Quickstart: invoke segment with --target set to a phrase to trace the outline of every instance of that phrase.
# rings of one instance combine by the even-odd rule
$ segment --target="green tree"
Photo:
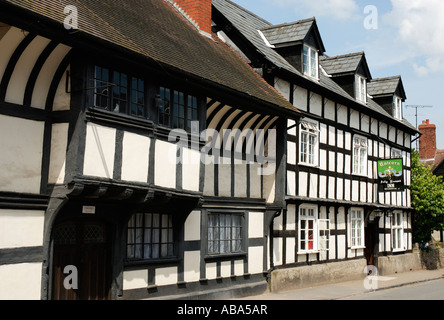
[[[427,167],[419,161],[419,155],[417,151],[412,151],[412,165],[411,170],[412,174],[411,189],[411,194],[412,204],[415,210],[415,214],[413,226],[413,242],[423,243],[431,240],[432,232],[435,230],[440,230],[444,225],[444,185],[443,178],[434,175],[429,167]]]

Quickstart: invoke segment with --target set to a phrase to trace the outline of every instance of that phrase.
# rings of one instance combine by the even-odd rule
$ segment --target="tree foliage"
[[[411,189],[411,194],[412,204],[415,210],[415,215],[413,227],[413,241],[421,243],[427,242],[431,240],[432,231],[441,229],[444,225],[444,185],[443,178],[434,175],[429,167],[427,167],[419,161],[419,155],[417,151],[412,151],[412,166],[411,170],[412,174]]]

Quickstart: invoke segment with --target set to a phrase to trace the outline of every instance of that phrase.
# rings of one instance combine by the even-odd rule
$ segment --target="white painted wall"
[[[45,212],[43,211],[27,210],[22,210],[0,209],[0,249],[43,246],[43,238],[44,218]]]
[[[4,265],[0,265],[0,300],[41,300],[41,285],[42,263],[24,263],[22,264]]]
[[[2,138],[2,144],[3,152],[0,152],[0,166],[2,169],[0,172],[0,191],[4,191],[39,194],[40,190],[44,126],[43,122],[34,121],[6,116],[0,116],[0,135]]]
[[[49,184],[63,184],[65,176],[66,155],[67,149],[69,123],[61,123],[59,124],[53,124],[52,129],[51,142],[50,161],[49,176],[48,180]]]
[[[116,129],[109,128],[92,123],[87,123],[87,129],[86,138],[85,155],[83,173],[88,176],[93,176],[111,179],[113,178],[116,136]]]
[[[149,154],[151,139],[147,137],[127,132],[125,132],[123,139],[122,165],[121,172],[121,176],[122,180],[137,182],[147,183],[149,166]]]

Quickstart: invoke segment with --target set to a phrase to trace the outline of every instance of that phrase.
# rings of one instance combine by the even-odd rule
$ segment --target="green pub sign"
[[[379,192],[400,191],[404,190],[403,159],[386,159],[384,160],[379,160],[377,164],[377,168],[379,183]]]

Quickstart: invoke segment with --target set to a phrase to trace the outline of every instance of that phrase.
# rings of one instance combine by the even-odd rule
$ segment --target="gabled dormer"
[[[303,74],[314,79],[319,79],[319,57],[324,54],[325,50],[316,22],[315,17],[310,19],[302,20],[291,23],[287,23],[268,27],[260,30],[265,42],[274,49],[294,67]]]
[[[391,77],[373,79],[368,85],[368,89],[369,95],[371,95],[373,100],[383,107],[387,112],[395,118],[399,120],[403,120],[403,103],[407,99],[402,81],[401,76],[395,76]]]
[[[326,57],[328,56],[321,57],[320,63],[322,67],[329,76],[348,93],[358,101],[362,103],[367,103],[367,84],[372,80],[371,75],[365,56],[365,52],[359,52],[350,54],[331,57]]]

